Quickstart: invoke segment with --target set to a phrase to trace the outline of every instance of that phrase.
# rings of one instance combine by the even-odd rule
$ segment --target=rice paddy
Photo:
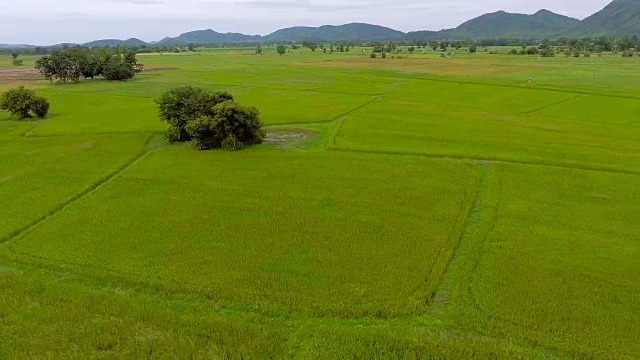
[[[19,121],[0,111],[0,358],[418,358],[635,359],[640,353],[640,185],[640,86],[637,60],[618,57],[545,59],[478,54],[443,59],[417,54],[401,59],[370,59],[358,48],[351,54],[295,53],[250,55],[252,49],[215,49],[192,54],[140,56],[148,70],[129,82],[84,81],[78,84],[53,85],[21,73],[0,72],[0,91],[22,84],[51,100],[51,114],[43,121]],[[161,137],[166,125],[158,119],[153,99],[168,89],[185,84],[232,92],[240,102],[259,108],[268,133],[266,143],[238,152],[198,152],[188,145],[170,145]]]

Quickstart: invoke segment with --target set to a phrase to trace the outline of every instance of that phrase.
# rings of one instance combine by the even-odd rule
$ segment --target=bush
[[[14,66],[22,66],[23,64],[23,60],[19,59],[15,59],[11,61]]]
[[[370,58],[375,59],[377,58],[377,54],[375,53],[371,53],[370,56]]]
[[[216,148],[222,148],[228,150],[239,150],[247,146],[261,143],[265,136],[260,119],[258,110],[256,108],[243,106],[231,101],[226,101],[214,107],[213,111],[214,115],[200,117],[187,123],[186,130],[191,136],[195,140],[194,144],[197,149],[202,150],[206,150]]]
[[[35,97],[32,99],[31,106],[31,110],[36,117],[40,118],[45,118],[49,111],[50,105],[47,99],[43,97]]]
[[[34,91],[19,87],[20,88],[11,89],[1,95],[0,100],[0,109],[11,113],[11,115],[19,117],[20,119],[32,117],[32,114],[40,118],[44,118],[48,113],[50,107],[49,103],[45,98],[36,96]]]
[[[387,56],[386,53],[383,52],[381,56],[381,58],[386,59]]]
[[[223,148],[229,150],[238,150],[250,145],[261,143],[265,135],[257,109],[240,105],[235,103],[232,95],[225,92],[216,92],[194,87],[182,87],[167,91],[162,97],[156,100],[159,110],[160,118],[170,124],[165,137],[171,142],[182,142],[194,140],[194,145],[197,149],[204,150],[216,148]]]
[[[626,51],[622,53],[622,57],[629,58],[631,58],[635,55],[634,54],[633,52],[628,50],[629,51]]]
[[[121,81],[131,79],[135,77],[135,71],[130,67],[123,63],[117,62],[110,62],[104,67],[103,71],[103,75],[106,80],[115,81]]]
[[[199,88],[189,86],[172,89],[164,93],[160,98],[155,100],[159,110],[159,117],[170,125],[165,137],[171,142],[182,142],[191,140],[192,136],[185,130],[187,123],[192,120],[203,116],[210,117],[214,116],[213,108],[222,102],[235,100],[231,94],[224,92],[213,92]]]
[[[545,48],[540,51],[540,55],[543,57],[555,57],[556,53],[554,49],[550,48]]]
[[[0,109],[7,111],[12,115],[21,119],[31,117],[30,113],[32,106],[33,100],[35,97],[35,92],[24,88],[23,86],[19,88],[11,89],[4,93],[0,99]]]

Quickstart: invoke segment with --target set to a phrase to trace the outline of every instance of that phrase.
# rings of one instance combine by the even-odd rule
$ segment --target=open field
[[[640,115],[640,74],[636,57],[544,58],[479,54],[440,59],[431,54],[403,55],[404,59],[371,59],[356,48],[349,54],[295,53],[251,55],[252,49],[213,49],[195,54],[153,54],[139,57],[149,70],[128,82],[85,81],[61,86],[32,78],[28,71],[0,68],[0,90],[23,84],[51,100],[51,113],[44,121],[19,121],[0,111],[0,358],[328,358],[632,359],[640,357]],[[269,135],[267,143],[238,152],[199,152],[186,145],[169,145],[161,138],[165,127],[157,117],[153,99],[169,88],[193,85],[232,92],[241,103],[259,107]]]

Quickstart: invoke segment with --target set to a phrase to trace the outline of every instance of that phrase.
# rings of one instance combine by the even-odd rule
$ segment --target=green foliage
[[[182,142],[189,141],[193,138],[186,130],[187,123],[201,117],[211,117],[215,116],[214,108],[221,103],[234,100],[231,94],[224,92],[214,92],[206,90],[202,88],[188,86],[172,89],[167,91],[159,98],[155,100],[159,113],[160,119],[166,121],[170,126],[166,134],[166,138],[171,142]]]
[[[191,87],[183,87],[167,91],[156,101],[161,119],[165,121],[170,125],[165,137],[171,142],[181,142],[194,140],[194,146],[201,150],[217,148],[223,148],[229,150],[238,150],[248,146],[261,143],[265,135],[257,109],[239,105],[234,102],[233,96],[225,92],[212,92],[201,88]]]
[[[117,81],[121,81],[130,79],[135,76],[135,71],[131,67],[124,63],[120,62],[108,62],[102,71],[102,75],[106,80]]]
[[[31,113],[33,109],[34,101],[36,97],[34,91],[23,87],[19,87],[4,92],[0,98],[0,109],[9,112],[11,115],[16,116],[21,119],[31,117]]]
[[[46,98],[35,96],[31,101],[31,110],[36,117],[41,118],[45,118],[49,111],[50,106],[49,102]]]
[[[194,139],[194,144],[198,150],[205,150],[217,148],[222,148],[228,150],[239,150],[251,145],[260,144],[264,138],[266,134],[262,127],[262,123],[260,119],[258,110],[252,107],[247,107],[239,105],[232,101],[225,101],[213,107],[212,112],[213,116],[203,116],[188,122],[185,128],[187,133]]]
[[[276,50],[279,55],[284,55],[286,52],[286,46],[284,45],[277,45],[277,46]]]
[[[543,57],[555,57],[556,53],[554,49],[550,47],[545,47],[547,48],[542,49],[539,54]]]
[[[626,51],[622,53],[622,57],[627,58],[632,58],[634,55],[633,51],[629,50],[627,51]]]
[[[370,54],[370,58],[375,59],[377,58],[377,54],[374,52],[373,52]]]
[[[539,54],[540,51],[538,47],[530,47],[526,49],[526,55],[535,55]]]
[[[36,61],[36,68],[40,73],[44,77],[51,82],[55,79],[63,83],[70,82],[79,82],[82,77],[91,79],[101,76],[108,80],[125,80],[133,78],[138,73],[142,71],[143,65],[137,62],[135,51],[126,49],[122,51],[118,48],[114,50],[106,49],[91,50],[86,48],[77,47],[73,48],[52,51],[50,55],[43,56]]]

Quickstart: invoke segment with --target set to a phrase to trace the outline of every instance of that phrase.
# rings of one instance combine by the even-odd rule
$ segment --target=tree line
[[[442,49],[443,47],[460,49],[475,46],[479,47],[500,46],[509,46],[513,47],[547,45],[555,47],[562,47],[584,51],[622,52],[640,48],[640,39],[639,35],[619,37],[602,36],[598,37],[566,37],[535,39],[491,38],[479,40],[461,39],[441,39],[437,40],[430,38],[413,35],[409,38],[390,42],[382,41],[325,41],[314,39],[299,41],[285,41],[275,44],[288,46],[293,50],[300,46],[306,47],[314,51],[320,50],[326,52],[347,52],[350,47],[377,47],[392,44],[399,46],[415,46],[422,48]],[[163,53],[197,51],[197,47],[252,47],[265,46],[265,43],[257,42],[241,42],[239,43],[218,43],[198,44],[192,43],[181,45],[144,45],[128,48],[137,53]],[[0,53],[17,53],[27,55],[46,55],[59,50],[64,50],[75,47],[67,45],[63,45],[55,47],[39,47],[28,49],[0,49]],[[110,49],[108,46],[102,49]]]
[[[141,72],[143,67],[137,60],[135,50],[131,49],[111,48],[90,49],[81,47],[73,47],[75,48],[59,49],[51,51],[49,55],[43,56],[37,60],[35,68],[48,80],[52,82],[57,80],[63,83],[72,82],[78,82],[82,79],[93,79],[97,77],[102,77],[108,80],[113,80],[120,81],[134,78],[136,74]]]

